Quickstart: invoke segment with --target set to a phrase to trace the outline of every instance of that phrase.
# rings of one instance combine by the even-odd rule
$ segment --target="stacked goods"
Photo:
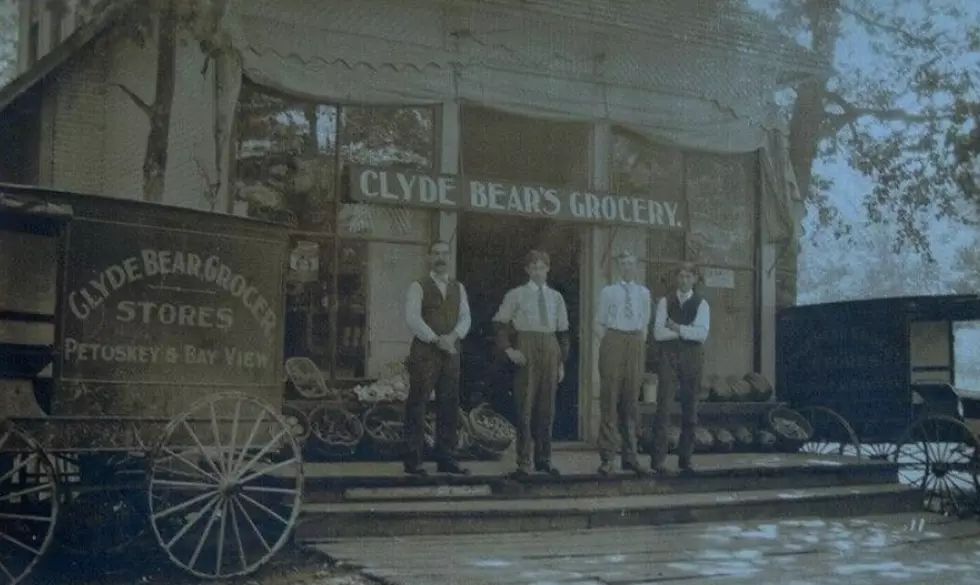
[[[516,439],[516,429],[505,417],[494,411],[486,404],[481,404],[470,411],[468,418],[473,446],[479,449],[491,452],[500,453],[509,448]]]
[[[770,429],[776,439],[775,446],[778,450],[786,452],[797,452],[813,434],[812,426],[803,416],[796,412],[787,408],[776,408],[769,412],[768,417]]]
[[[364,433],[369,440],[372,449],[375,455],[385,458],[395,457],[401,452],[404,438],[403,419],[403,409],[390,403],[378,402],[364,413],[363,421]]]
[[[736,441],[734,435],[729,430],[722,428],[718,428],[713,431],[714,439],[714,447],[716,452],[730,452],[734,450]]]
[[[694,432],[694,448],[695,452],[702,453],[711,451],[714,446],[715,438],[713,434],[706,428],[701,426],[696,426]]]
[[[736,446],[739,450],[747,450],[753,447],[755,443],[755,436],[752,430],[745,426],[741,426],[735,428],[732,432],[735,440]]]
[[[711,385],[709,389],[709,400],[716,402],[726,402],[730,401],[732,397],[731,392],[731,383],[725,379],[719,376],[712,376]]]
[[[752,388],[752,400],[756,402],[762,402],[769,401],[773,395],[773,388],[769,381],[762,374],[756,373],[748,373],[743,379],[749,383]]]
[[[734,379],[731,384],[730,388],[732,399],[733,401],[746,402],[750,402],[754,401],[754,392],[753,388],[749,382],[743,379]]]
[[[680,428],[675,426],[668,427],[667,435],[668,451],[673,452],[678,448],[681,431]]]
[[[381,379],[371,384],[355,386],[352,391],[360,402],[370,404],[381,402],[403,402],[407,399],[409,387],[407,370],[396,362],[385,367]]]
[[[312,445],[320,453],[331,456],[347,456],[353,454],[365,433],[365,429],[360,419],[345,408],[342,403],[326,403],[314,410],[309,416],[309,427],[313,438]]]
[[[769,451],[775,448],[777,440],[775,436],[771,432],[764,430],[757,430],[755,436],[757,449],[761,451]]]
[[[311,359],[303,357],[290,357],[285,362],[285,369],[290,383],[297,394],[306,399],[337,399],[338,393],[328,387],[320,369]]]
[[[311,433],[308,415],[295,406],[288,404],[284,404],[282,408],[282,415],[295,439],[300,443],[306,440]]]

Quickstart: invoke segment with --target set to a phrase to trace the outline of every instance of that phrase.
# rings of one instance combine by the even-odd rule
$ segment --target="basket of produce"
[[[457,422],[457,442],[454,455],[461,458],[465,456],[470,450],[472,443],[470,428],[467,415],[463,410],[460,410]],[[437,418],[435,413],[430,411],[426,413],[424,430],[425,436],[425,446],[428,453],[435,454],[437,427]]]
[[[472,409],[468,415],[468,420],[473,444],[495,452],[502,452],[508,449],[516,439],[516,428],[503,416],[492,409],[489,405],[484,403]]]
[[[760,429],[755,432],[755,445],[757,450],[761,452],[767,452],[772,451],[775,447],[777,440],[774,434],[769,431],[762,429]]]
[[[714,451],[721,453],[725,453],[733,451],[735,446],[735,439],[732,433],[726,429],[722,428],[713,429],[714,441]]]
[[[812,425],[800,413],[787,408],[781,407],[770,410],[767,416],[770,431],[776,438],[775,449],[784,452],[798,452],[813,434]]]
[[[709,388],[709,400],[715,402],[727,402],[731,400],[731,384],[720,376],[713,375],[710,387]]]
[[[285,370],[291,386],[300,397],[307,399],[334,399],[338,397],[337,392],[329,388],[320,369],[311,359],[304,357],[290,357],[285,362]]]
[[[374,404],[380,402],[403,402],[407,399],[408,393],[408,385],[407,381],[400,378],[394,378],[392,379],[382,379],[366,385],[361,385],[355,386],[352,390],[353,395],[362,403],[367,404]]]
[[[672,426],[667,428],[667,447],[669,453],[674,453],[678,449],[681,432],[680,428],[676,426]]]
[[[696,426],[694,430],[694,448],[695,452],[700,453],[710,452],[714,448],[715,438],[711,431],[702,426]]]
[[[731,399],[738,402],[752,402],[754,399],[754,392],[750,383],[743,379],[734,379],[730,387]]]
[[[362,422],[357,416],[346,409],[342,403],[326,403],[313,410],[308,416],[311,439],[310,443],[314,450],[321,454],[329,456],[348,456],[354,453],[366,433]]]
[[[755,446],[756,438],[752,430],[746,426],[740,426],[733,429],[731,432],[735,440],[735,449],[742,451],[749,451]]]
[[[308,414],[292,404],[287,403],[283,405],[281,413],[283,418],[289,426],[289,428],[298,443],[302,444],[309,436],[311,432]]]
[[[404,410],[400,405],[382,402],[378,402],[364,413],[362,421],[365,437],[369,440],[371,449],[375,455],[384,458],[392,458],[400,456],[404,450]]]
[[[759,402],[765,402],[770,400],[773,395],[773,387],[766,377],[759,373],[748,373],[743,379],[749,383],[752,388],[752,401]]]

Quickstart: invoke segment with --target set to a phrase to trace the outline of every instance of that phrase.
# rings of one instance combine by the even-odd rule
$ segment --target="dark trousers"
[[[551,440],[554,416],[555,397],[558,385],[558,369],[561,362],[561,353],[556,335],[552,333],[518,332],[516,347],[527,358],[527,363],[517,371],[514,392],[518,417],[516,450],[518,468],[529,472],[531,466],[532,442],[534,463],[538,465],[551,464]]]
[[[418,466],[424,461],[424,427],[428,401],[431,391],[436,390],[436,430],[435,453],[437,458],[442,460],[452,457],[458,441],[460,354],[448,354],[434,345],[422,343],[416,339],[412,343],[407,364],[409,376],[409,393],[405,406],[404,433],[406,445],[404,462],[406,466]]]
[[[694,439],[694,429],[698,422],[698,404],[703,364],[703,350],[701,344],[693,342],[674,341],[663,343],[658,374],[659,375],[657,405],[652,435],[651,462],[654,467],[663,466],[667,453],[667,430],[670,420],[670,410],[675,399],[680,401],[681,408],[681,431],[677,452],[681,465],[689,464],[693,455]]]
[[[601,418],[598,441],[600,458],[604,462],[610,462],[618,447],[623,462],[637,463],[637,440],[638,402],[644,367],[645,341],[641,332],[624,332],[608,330],[603,337],[600,345],[598,366],[600,378],[600,396]],[[620,438],[617,446],[617,429]]]

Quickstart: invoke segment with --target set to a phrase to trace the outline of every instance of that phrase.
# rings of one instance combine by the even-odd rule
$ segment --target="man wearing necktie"
[[[550,269],[550,256],[545,252],[534,250],[528,254],[525,266],[530,281],[509,291],[493,319],[496,326],[498,346],[518,368],[514,391],[517,409],[517,469],[512,476],[516,479],[527,479],[530,475],[532,459],[532,441],[534,470],[556,476],[561,474],[551,463],[551,439],[554,415],[555,397],[558,385],[564,377],[564,365],[569,353],[569,326],[567,310],[563,296],[545,283]],[[511,342],[516,332],[516,344]]]
[[[450,247],[446,241],[435,241],[429,247],[430,274],[409,286],[406,302],[406,321],[413,334],[407,365],[409,376],[409,395],[406,401],[404,427],[405,447],[404,472],[413,475],[427,475],[422,465],[424,450],[424,423],[427,405],[431,392],[435,389],[437,410],[436,449],[437,471],[467,475],[469,471],[461,467],[453,456],[458,440],[460,356],[460,340],[466,336],[471,325],[471,317],[466,293],[462,284],[449,277],[448,270]]]
[[[703,344],[708,336],[710,324],[710,310],[708,304],[693,288],[698,278],[697,267],[691,263],[683,263],[676,272],[677,289],[658,301],[654,325],[654,336],[660,347],[659,383],[657,407],[652,435],[651,467],[660,474],[666,473],[665,463],[667,452],[667,428],[671,406],[675,399],[679,400],[681,407],[681,432],[677,448],[680,471],[685,472],[693,471],[691,462],[694,444],[694,429],[698,422],[698,399],[701,383],[703,363]]]
[[[620,280],[603,288],[596,317],[596,333],[601,339],[599,352],[600,398],[601,420],[598,441],[600,460],[599,475],[609,475],[612,470],[612,461],[618,447],[621,454],[621,468],[642,477],[647,473],[640,467],[637,455],[638,398],[643,376],[646,341],[651,309],[651,296],[648,288],[635,282],[636,258],[631,252],[623,251],[615,257]]]

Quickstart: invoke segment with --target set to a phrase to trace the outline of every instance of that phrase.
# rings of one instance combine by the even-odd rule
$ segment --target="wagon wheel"
[[[58,528],[58,546],[60,550],[77,557],[90,558],[95,555],[106,557],[119,555],[146,532],[145,500],[140,497],[140,490],[145,480],[145,470],[142,459],[134,459],[125,453],[109,456],[62,456],[58,458],[63,478],[69,474],[77,477],[82,484],[62,485],[64,512]]]
[[[60,506],[57,491],[57,475],[51,461],[38,444],[26,434],[7,421],[0,421],[0,585],[12,585],[18,583],[30,572],[52,543]]]
[[[965,425],[957,419],[942,415],[927,417],[911,425],[895,452],[893,459],[899,466],[899,480],[923,491],[925,509],[945,515],[964,516],[977,511],[978,496],[980,484],[976,475],[980,470],[980,439]]]
[[[861,444],[851,425],[840,415],[829,408],[818,406],[801,408],[798,413],[805,418],[813,430],[813,434],[800,450],[801,452],[819,455],[829,455],[861,457]]]
[[[155,538],[174,563],[194,576],[216,579],[250,574],[264,564],[285,545],[298,517],[302,498],[303,475],[300,447],[288,423],[270,407],[257,399],[239,393],[219,393],[199,401],[168,425],[152,457],[149,481],[150,522]]]
[[[862,456],[872,460],[881,461],[885,461],[894,460],[899,445],[891,442],[875,442],[877,443],[863,444],[861,446]]]

